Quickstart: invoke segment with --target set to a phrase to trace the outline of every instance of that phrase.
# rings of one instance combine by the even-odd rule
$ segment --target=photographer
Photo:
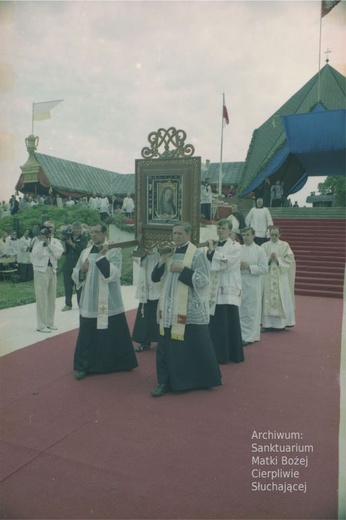
[[[209,178],[207,178],[201,187],[201,213],[204,217],[204,219],[209,220],[211,220],[211,216],[212,196],[212,190],[209,182]]]
[[[65,294],[65,305],[62,311],[67,311],[72,309],[72,296],[74,283],[71,276],[74,268],[82,251],[87,247],[88,241],[87,236],[82,233],[82,226],[80,222],[76,221],[76,222],[62,230],[61,239],[66,257],[64,265],[62,270],[63,274]],[[79,306],[80,295],[81,291],[76,289],[77,297],[77,302]]]
[[[63,252],[63,247],[60,241],[54,238],[54,224],[50,221],[46,221],[40,231],[30,256],[34,272],[34,283],[36,302],[37,328],[38,332],[49,333],[57,328],[54,324],[55,304],[57,279],[56,274],[58,261]]]

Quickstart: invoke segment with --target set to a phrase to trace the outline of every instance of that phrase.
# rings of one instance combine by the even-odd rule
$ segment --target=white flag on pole
[[[52,101],[33,103],[33,121],[40,121],[44,120],[51,119],[50,110],[51,110],[56,106],[64,100],[54,100],[56,101]]]

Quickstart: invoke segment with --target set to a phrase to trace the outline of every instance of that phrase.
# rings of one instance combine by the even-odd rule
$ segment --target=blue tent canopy
[[[345,122],[346,110],[334,110],[328,111],[324,110],[305,114],[298,114],[286,116],[280,116],[286,133],[290,153],[295,155],[303,167],[305,172],[310,176],[345,175],[346,141],[346,129]]]
[[[245,191],[240,196],[245,196],[253,191],[263,182],[265,178],[269,177],[275,173],[285,162],[289,154],[289,149],[287,141],[277,152],[270,161],[267,165],[251,183]]]
[[[289,189],[289,194],[295,193],[303,187],[307,180],[308,176],[323,176],[346,175],[346,125],[345,121],[346,110],[327,110],[319,103],[312,112],[300,114],[281,116],[287,139],[284,144],[275,154],[265,167],[242,194],[243,197],[254,191],[266,178],[274,174],[290,160],[296,171],[300,172],[298,180]]]

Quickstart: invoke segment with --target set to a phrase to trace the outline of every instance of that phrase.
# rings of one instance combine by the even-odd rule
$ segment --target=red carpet
[[[2,482],[2,519],[337,519],[339,395],[339,376],[342,300],[311,297],[297,297],[298,326],[282,333],[263,334],[261,342],[245,348],[246,362],[239,365],[221,366],[224,385],[215,389],[167,395],[154,399],[149,394],[155,383],[155,350],[138,354],[139,366],[134,372],[91,376],[79,382],[73,378],[72,359],[77,331],[62,334],[1,358]],[[252,463],[252,456],[268,456],[276,453],[252,453],[252,443],[269,446],[270,441],[251,439],[254,431],[263,432],[285,432],[289,440],[272,440],[273,444],[298,446],[303,452],[279,454],[279,465]],[[270,479],[251,477],[252,468],[269,471],[281,469],[299,471],[299,478],[279,478],[273,482],[306,485],[306,492],[253,491],[252,482],[268,484]],[[282,466],[281,455],[308,459],[308,466]],[[127,315],[132,328],[134,314],[132,310]]]

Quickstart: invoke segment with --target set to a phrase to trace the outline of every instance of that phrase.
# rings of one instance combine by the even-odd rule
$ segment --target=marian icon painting
[[[147,224],[173,224],[181,220],[183,200],[183,194],[182,175],[174,175],[169,177],[169,179],[159,175],[149,175],[147,178],[147,199],[148,203],[147,210]]]

